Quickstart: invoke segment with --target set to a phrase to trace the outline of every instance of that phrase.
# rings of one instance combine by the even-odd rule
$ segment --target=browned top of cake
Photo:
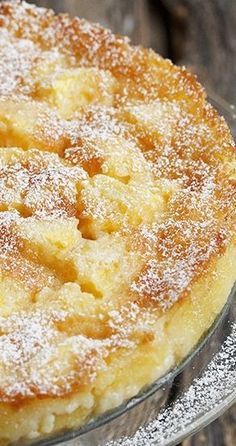
[[[92,385],[101,370],[109,366],[109,358],[125,354],[141,345],[152,341],[155,324],[161,314],[187,297],[194,282],[203,276],[225,250],[234,233],[236,196],[235,191],[235,160],[234,144],[226,123],[206,101],[204,91],[194,76],[149,50],[129,45],[128,39],[117,36],[97,25],[63,14],[57,16],[51,11],[16,1],[0,3],[0,155],[0,298],[0,400],[15,404],[34,397],[62,396]]]

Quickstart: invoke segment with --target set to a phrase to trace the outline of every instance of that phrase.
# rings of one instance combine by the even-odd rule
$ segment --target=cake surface
[[[64,15],[57,16],[51,11],[16,1],[0,3],[0,306],[0,445],[36,438],[81,425],[97,415],[117,406],[175,366],[189,353],[209,328],[224,305],[235,280],[236,162],[234,143],[226,123],[206,100],[205,92],[193,75],[151,51],[130,45],[128,39],[114,35],[98,25]]]

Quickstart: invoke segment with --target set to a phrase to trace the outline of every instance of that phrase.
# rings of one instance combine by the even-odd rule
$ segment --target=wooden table
[[[164,56],[172,59],[175,63],[183,64],[196,73],[209,92],[213,91],[231,104],[236,104],[236,0],[50,0],[35,0],[34,2],[42,6],[49,6],[58,11],[66,11],[73,15],[78,15],[92,21],[96,21],[118,33],[130,36],[132,42],[153,48]],[[226,414],[191,438],[181,443],[185,446],[236,446],[236,407],[232,407]]]

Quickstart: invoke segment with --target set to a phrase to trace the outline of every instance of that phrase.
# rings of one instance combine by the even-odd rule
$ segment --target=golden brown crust
[[[0,146],[0,254],[2,303],[0,325],[0,403],[22,408],[30,402],[47,398],[60,399],[85,391],[99,394],[99,383],[117,361],[124,362],[144,349],[156,350],[161,320],[192,299],[192,290],[214,270],[232,242],[235,231],[235,154],[234,143],[225,122],[205,99],[205,92],[192,74],[146,49],[131,46],[126,38],[116,36],[101,27],[67,15],[56,16],[53,12],[17,1],[0,3]],[[13,302],[8,302],[10,288]]]

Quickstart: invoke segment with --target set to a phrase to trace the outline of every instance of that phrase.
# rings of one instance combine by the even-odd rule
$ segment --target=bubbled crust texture
[[[165,60],[150,50],[131,46],[126,38],[119,37],[97,25],[18,2],[0,4],[0,189],[0,389],[1,437],[4,443],[26,437],[32,438],[82,423],[90,416],[117,405],[166,371],[190,351],[223,306],[235,278],[233,259],[235,255],[234,239],[235,209],[235,155],[233,141],[226,123],[206,101],[204,91],[193,75]]]

